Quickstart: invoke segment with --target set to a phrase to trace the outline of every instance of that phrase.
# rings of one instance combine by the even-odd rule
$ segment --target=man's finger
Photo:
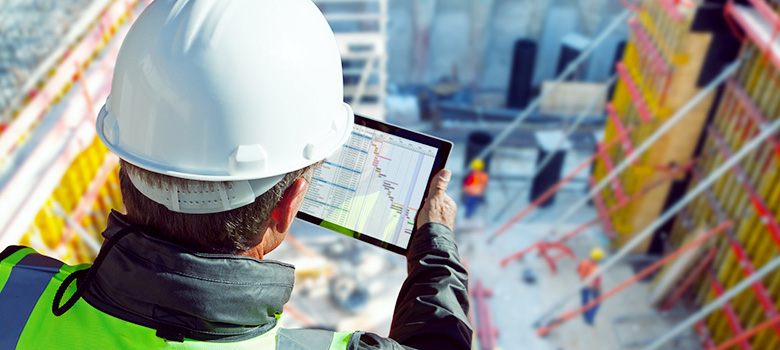
[[[445,192],[448,186],[449,182],[451,178],[451,171],[447,169],[443,169],[439,171],[432,181],[429,193],[429,197],[433,197],[435,195],[440,192]]]

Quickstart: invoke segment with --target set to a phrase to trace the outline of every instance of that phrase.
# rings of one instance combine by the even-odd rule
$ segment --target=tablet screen
[[[326,160],[315,172],[300,212],[319,220],[316,224],[387,248],[394,246],[393,251],[405,252],[415,227],[415,219],[435,167],[439,163],[437,172],[444,164],[437,161],[438,148],[423,140],[412,140],[402,133],[385,132],[356,121],[352,135],[345,145]]]

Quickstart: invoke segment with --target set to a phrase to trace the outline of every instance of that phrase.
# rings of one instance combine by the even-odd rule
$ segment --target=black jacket
[[[272,328],[292,292],[294,277],[294,267],[281,262],[230,255],[198,253],[140,232],[133,232],[116,242],[97,271],[95,279],[87,288],[84,299],[95,308],[121,319],[158,330],[158,335],[167,339],[184,337],[203,341],[234,341],[254,337]],[[430,223],[420,229],[411,243],[408,258],[408,276],[403,285],[396,304],[389,337],[385,338],[372,333],[354,332],[349,345],[349,349],[471,349],[472,330],[467,320],[469,304],[467,288],[467,273],[460,261],[452,231],[444,225]],[[121,214],[112,211],[104,236],[108,240],[121,230],[129,226]],[[311,332],[287,332],[290,337],[308,337]]]

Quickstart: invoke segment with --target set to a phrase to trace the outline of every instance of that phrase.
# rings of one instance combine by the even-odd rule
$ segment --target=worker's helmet
[[[342,146],[350,135],[354,120],[353,111],[343,100],[343,81],[340,55],[333,33],[321,12],[311,0],[209,0],[203,1],[154,1],[140,15],[129,31],[118,54],[110,95],[97,117],[97,134],[107,147],[125,161],[149,171],[185,179],[205,181],[230,181],[224,192],[206,190],[181,196],[170,195],[167,189],[154,188],[130,175],[134,184],[143,194],[177,212],[204,213],[225,211],[248,204],[272,187],[287,173],[310,165],[330,155]]]
[[[603,249],[599,247],[596,247],[591,250],[590,255],[591,259],[595,261],[599,261],[603,259],[605,255],[605,253]]]
[[[480,159],[474,159],[471,163],[471,168],[478,171],[483,170],[485,165],[484,166],[484,161]]]

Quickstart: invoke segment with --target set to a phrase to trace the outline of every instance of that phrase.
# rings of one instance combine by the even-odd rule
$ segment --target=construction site
[[[740,350],[780,349],[780,54],[780,0],[313,0],[333,29],[342,59],[344,100],[358,114],[445,139],[455,144],[445,167],[453,172],[447,193],[459,204],[454,229],[460,256],[469,273],[470,324],[474,331],[473,350],[671,349]],[[125,34],[152,0],[0,0],[0,249],[20,244],[69,264],[93,263],[100,250],[110,211],[125,212],[119,182],[119,159],[99,141],[94,123],[111,90],[112,74]],[[408,271],[405,257],[297,219],[280,247],[265,258],[295,264],[295,287],[280,322],[287,328],[315,327],[339,331],[360,330],[388,337],[396,299]],[[490,180],[474,205],[465,191],[477,159]]]

